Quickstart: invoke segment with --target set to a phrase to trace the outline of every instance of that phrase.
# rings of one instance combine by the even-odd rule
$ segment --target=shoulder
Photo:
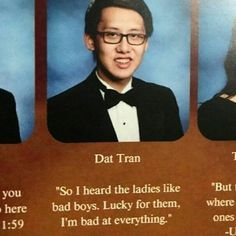
[[[51,105],[59,103],[60,104],[64,104],[73,102],[77,101],[81,101],[81,97],[83,98],[91,94],[91,90],[93,90],[93,86],[90,81],[88,77],[87,79],[86,79],[78,84],[56,95],[48,99],[48,104]]]
[[[221,97],[216,96],[208,100],[201,104],[198,111],[199,115],[199,116],[207,114],[213,114],[213,113],[221,111],[221,110],[226,108],[231,102],[229,100],[221,98]]]
[[[134,78],[134,83],[139,90],[142,91],[143,96],[164,100],[169,100],[169,99],[173,100],[174,99],[175,101],[175,97],[174,94],[171,89],[165,86],[160,85],[153,83],[144,81],[140,79],[136,78]]]
[[[170,88],[168,88],[168,87],[157,84],[151,82],[147,82],[138,78],[134,78],[134,84],[138,87],[145,89],[157,91],[157,90],[160,91],[167,92],[171,92]]]
[[[47,108],[48,112],[48,116],[52,116],[57,119],[57,116],[62,115],[63,115],[63,117],[69,116],[78,112],[83,113],[87,112],[88,108],[88,107],[92,107],[96,106],[98,100],[101,95],[94,82],[94,77],[92,73],[90,76],[80,83],[70,88],[63,92],[48,99]]]
[[[199,109],[198,110],[198,121],[200,125],[203,123],[219,122],[230,119],[230,117],[235,117],[236,115],[236,103],[228,99],[223,98],[218,96],[216,96],[200,105]]]
[[[13,102],[14,104],[15,99],[14,101],[14,97],[12,93],[6,90],[0,88],[0,101],[5,102],[3,103],[8,102]]]
[[[0,89],[0,96],[5,97],[3,96],[8,97],[13,97],[12,93],[8,91],[1,88]]]
[[[217,96],[205,102],[199,107],[198,114],[198,125],[201,132],[204,136],[210,139],[214,140],[218,140],[231,139],[229,138],[236,133],[232,130],[236,130],[234,123],[235,122],[231,120],[235,120],[236,113],[235,112],[236,104],[235,104],[227,99],[225,99]]]

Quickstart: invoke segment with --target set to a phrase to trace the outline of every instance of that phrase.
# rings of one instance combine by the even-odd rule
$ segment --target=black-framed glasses
[[[137,33],[122,34],[122,33],[106,31],[104,32],[97,31],[97,34],[101,35],[103,38],[104,43],[113,44],[117,44],[121,42],[124,37],[126,38],[128,43],[131,45],[142,45],[145,41],[147,37],[145,34]]]

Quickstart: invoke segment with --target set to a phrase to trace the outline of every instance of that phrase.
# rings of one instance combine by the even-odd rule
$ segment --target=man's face
[[[143,56],[148,44],[146,39],[142,45],[130,45],[128,42],[126,37],[123,37],[120,43],[114,44],[109,44],[104,42],[103,35],[97,34],[95,42],[90,38],[90,42],[92,42],[96,53],[97,62],[98,66],[98,72],[101,78],[108,82],[111,80],[119,82],[123,81],[124,82],[129,80],[142,61]],[[97,32],[110,32],[126,34],[145,34],[145,28],[144,24],[143,19],[140,14],[132,10],[115,7],[109,7],[102,10],[101,18],[97,28]]]

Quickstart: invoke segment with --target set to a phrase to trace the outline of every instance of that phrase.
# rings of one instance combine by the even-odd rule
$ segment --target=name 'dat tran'
[[[117,153],[119,154],[111,155],[95,154],[94,156],[95,164],[111,164],[116,162],[119,163],[140,163],[141,161],[141,157],[138,155],[128,155],[121,153]]]

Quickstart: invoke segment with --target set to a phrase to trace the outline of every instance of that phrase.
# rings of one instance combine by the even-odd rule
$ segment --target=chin
[[[125,80],[127,80],[131,78],[133,76],[131,75],[126,76],[124,75],[113,75],[114,80],[120,81]]]
[[[119,79],[120,80],[124,80],[128,79],[132,77],[134,72],[132,71],[133,72],[128,71],[130,72],[124,71],[120,71],[116,73],[112,73],[113,77]]]
[[[119,69],[115,67],[111,67],[107,68],[103,67],[103,70],[101,70],[102,74],[106,76],[108,78],[114,81],[118,81],[127,80],[131,78],[133,76],[134,70],[133,68],[125,69]]]

